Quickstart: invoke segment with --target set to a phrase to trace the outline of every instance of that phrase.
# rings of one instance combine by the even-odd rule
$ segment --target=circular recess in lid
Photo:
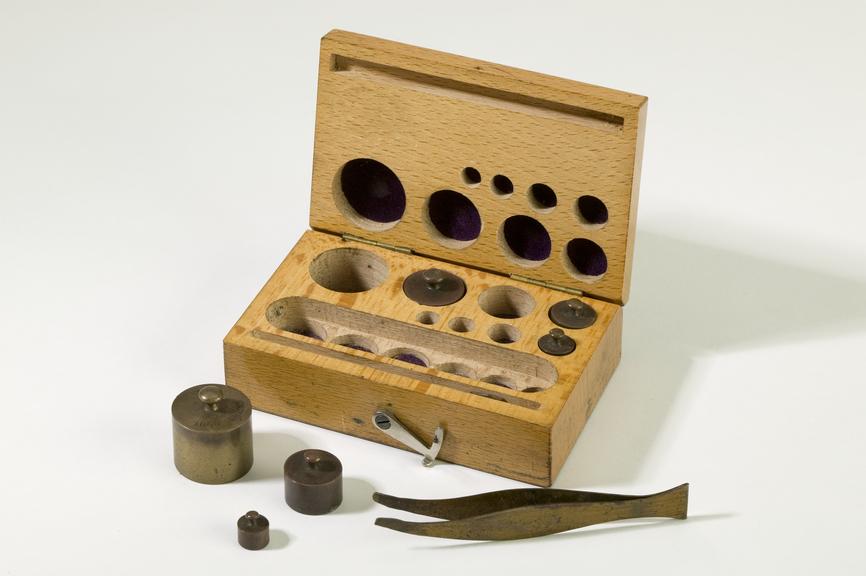
[[[500,245],[509,260],[521,266],[530,268],[540,266],[550,257],[552,244],[550,236],[545,227],[537,220],[531,217],[523,215],[517,215],[507,218],[499,229],[499,239]]]
[[[589,195],[582,195],[576,202],[576,213],[580,222],[586,226],[591,227],[600,227],[607,223],[609,216],[608,210],[604,202],[595,196]]]
[[[496,174],[491,181],[491,188],[494,193],[499,196],[504,197],[510,196],[514,190],[513,182],[506,176],[501,174]]]
[[[463,181],[467,186],[474,187],[479,185],[481,181],[481,174],[476,168],[472,167],[466,167],[461,171],[461,176]]]
[[[591,282],[597,280],[607,271],[608,263],[605,252],[597,243],[585,238],[578,238],[569,241],[564,251],[564,259],[566,268],[572,276],[582,281]]]
[[[535,210],[541,213],[547,213],[552,211],[557,205],[557,195],[551,187],[542,183],[535,183],[530,186],[528,193],[529,202],[531,207]]]
[[[441,190],[434,193],[428,198],[425,206],[424,215],[428,230],[435,240],[446,247],[458,249],[466,248],[476,241],[482,229],[482,222],[480,214],[472,201],[462,194],[451,190]]]
[[[376,160],[368,158],[358,158],[347,162],[341,169],[335,181],[334,200],[341,213],[354,224],[364,229],[374,231],[383,231],[395,226],[403,216],[406,206],[406,195],[402,184],[394,172],[384,164]]]

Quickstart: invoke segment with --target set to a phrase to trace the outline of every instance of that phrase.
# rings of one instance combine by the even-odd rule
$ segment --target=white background
[[[866,144],[866,10],[863,3],[819,3],[809,10],[786,2],[724,2],[713,8],[689,2],[346,3],[237,2],[0,2],[0,351],[3,395],[0,419],[0,574],[455,573],[864,574],[864,553],[866,286]],[[337,27],[649,95],[650,100],[632,293],[627,307],[623,360],[555,486],[643,494],[691,481],[690,520],[622,523],[516,543],[466,543],[407,536],[373,526],[374,517],[392,514],[368,500],[372,490],[431,499],[522,485],[451,464],[424,470],[411,454],[255,412],[256,464],[247,479],[223,486],[200,486],[178,476],[171,462],[170,403],[177,392],[196,383],[223,381],[221,339],[307,226],[319,37]],[[328,449],[344,461],[347,501],[337,514],[312,518],[293,513],[282,501],[282,459],[302,446]],[[271,518],[272,549],[252,554],[236,546],[234,520],[250,508]]]

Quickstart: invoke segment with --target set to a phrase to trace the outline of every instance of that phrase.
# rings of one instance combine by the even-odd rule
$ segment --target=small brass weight
[[[228,483],[241,477],[249,471],[253,462],[251,419],[251,407],[249,399],[237,389],[225,385],[207,384],[190,387],[179,394],[172,403],[174,459],[177,470],[184,476],[194,481],[206,484],[217,484]]]

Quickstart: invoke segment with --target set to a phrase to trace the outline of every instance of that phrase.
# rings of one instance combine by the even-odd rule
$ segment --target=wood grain
[[[420,254],[507,274],[516,274],[583,291],[590,295],[623,304],[628,296],[646,102],[644,97],[335,30],[322,40],[317,111],[311,218],[311,227],[337,233],[345,232],[410,249]],[[347,218],[337,199],[342,194],[339,175],[345,163],[356,158],[372,158],[385,164],[397,174],[406,191],[407,208],[399,223],[385,231]],[[479,210],[483,222],[480,237],[468,247],[457,249],[438,241],[425,217],[425,203],[433,192],[448,189],[467,196]],[[552,241],[552,255],[540,265],[528,267],[505,248],[500,231],[503,220],[519,213],[536,219],[548,230]],[[565,246],[574,238],[587,238],[602,247],[608,260],[608,271],[598,278],[572,274],[566,264]],[[576,213],[576,200],[586,194],[604,201],[610,217],[604,226],[583,225]],[[534,209],[528,200],[529,188],[534,182],[549,185],[557,195],[557,207],[543,213]],[[491,191],[491,180],[497,173],[509,177],[515,192],[506,198]],[[467,185],[460,177],[465,166],[479,170],[482,179],[479,185]]]
[[[539,353],[536,340],[554,326],[547,316],[548,306],[570,295],[488,273],[351,241],[310,230],[299,241],[224,340],[226,382],[248,394],[255,408],[390,445],[397,445],[369,423],[374,410],[387,407],[426,441],[440,422],[447,428],[440,458],[539,485],[549,485],[588,416],[587,403],[594,407],[619,356],[619,305],[582,297],[598,311],[598,321],[584,330],[565,330],[579,343],[575,353],[561,358]],[[282,330],[267,320],[267,308],[280,298],[300,297],[382,317],[382,339],[402,337],[387,332],[386,318],[428,333],[419,341],[440,335],[474,344],[541,357],[556,369],[556,383],[537,392],[525,392],[408,363]],[[316,283],[307,272],[320,254],[347,248],[372,253],[388,263],[386,277],[375,289],[353,293],[332,291]],[[463,277],[468,292],[457,304],[438,308],[424,307],[404,297],[401,283],[411,272],[436,266]],[[477,302],[486,289],[497,286],[511,286],[523,290],[535,301],[530,314],[516,319],[495,318],[482,311]],[[489,339],[488,328],[503,322],[520,330],[520,340],[502,345]],[[471,318],[474,328],[462,334],[448,327],[453,318]],[[439,318],[430,326],[415,321],[420,312],[435,312]]]
[[[304,234],[224,340],[226,382],[248,394],[255,408],[400,448],[404,447],[371,425],[372,413],[385,407],[427,443],[439,424],[447,431],[439,458],[541,486],[552,484],[618,363],[621,351],[622,305],[628,298],[647,98],[641,96],[335,30],[322,39],[309,233]],[[405,211],[388,221],[365,218],[343,189],[344,166],[356,159],[373,159],[396,173],[405,195]],[[574,353],[557,358],[540,352],[537,339],[554,327],[547,310],[576,290],[599,314],[591,328],[564,331],[578,342]],[[477,239],[460,241],[444,238],[428,214],[429,197],[440,189],[460,193],[476,207],[482,221]],[[411,274],[434,266],[461,277],[468,287],[462,300],[444,307],[421,306],[404,295],[402,283]],[[518,257],[502,224],[518,214],[536,220],[550,236],[550,257],[541,262]],[[572,239],[590,239],[602,248],[607,259],[606,273],[592,277],[575,272],[565,248]],[[580,216],[576,201],[584,195],[602,200],[609,216],[605,223],[590,223]],[[399,186],[375,181],[363,206],[381,209]],[[543,184],[555,191],[555,206],[532,203],[532,184]],[[511,194],[497,193],[492,184],[496,175],[507,176],[514,188]],[[422,367],[392,357],[407,351],[428,363]]]

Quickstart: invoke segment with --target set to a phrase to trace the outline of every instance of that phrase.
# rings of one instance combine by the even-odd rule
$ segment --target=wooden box
[[[375,410],[387,409],[427,444],[438,424],[446,430],[439,458],[540,486],[551,485],[621,358],[622,307],[628,296],[646,101],[640,96],[341,31],[331,31],[321,42],[310,229],[297,243],[224,340],[226,382],[246,393],[257,409],[404,449],[370,422]],[[548,314],[552,304],[575,297],[597,312],[596,322],[584,329],[563,329],[577,343],[574,352],[558,357],[541,352],[538,339],[556,326]],[[423,306],[406,296],[402,284],[410,274],[433,268],[456,274],[466,283],[465,296],[449,306]]]

